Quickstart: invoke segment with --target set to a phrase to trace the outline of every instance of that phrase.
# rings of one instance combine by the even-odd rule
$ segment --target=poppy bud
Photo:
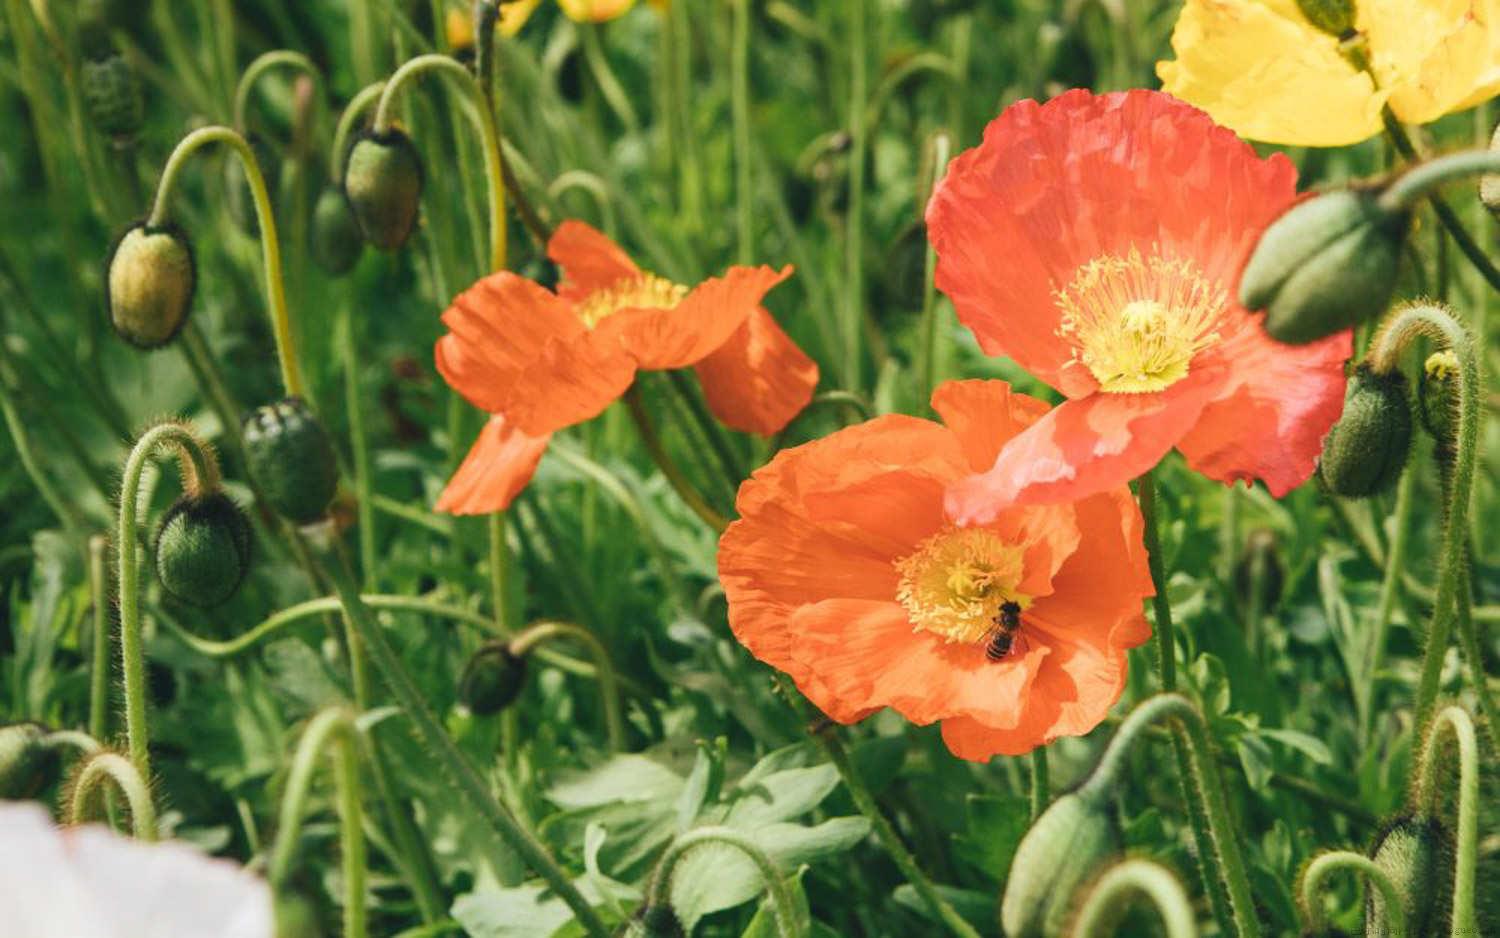
[[[236,591],[249,568],[251,545],[250,526],[243,512],[229,496],[220,490],[197,495],[184,495],[175,502],[163,517],[156,533],[155,550],[158,579],[166,593],[178,602],[201,607],[212,607],[224,602]]]
[[[126,140],[138,133],[144,121],[144,105],[139,84],[129,63],[116,52],[110,50],[98,59],[86,58],[80,66],[80,87],[86,114],[97,130],[118,140]]]
[[[419,154],[409,138],[400,131],[394,129],[381,134],[364,133],[349,152],[344,179],[344,190],[354,215],[367,241],[382,251],[393,251],[401,247],[411,234],[416,221],[423,184],[423,172]]]
[[[490,716],[506,708],[516,700],[525,684],[526,668],[525,658],[514,654],[505,642],[491,641],[481,646],[466,664],[460,680],[459,699],[476,716]]]
[[[1296,0],[1298,8],[1307,21],[1316,28],[1337,38],[1343,39],[1354,30],[1355,13],[1353,0]]]
[[[323,517],[336,492],[338,476],[337,462],[332,443],[325,429],[300,397],[288,397],[273,404],[259,407],[245,418],[242,429],[248,470],[269,505],[282,516],[298,524],[309,524]]]
[[[174,226],[149,226],[142,222],[129,227],[116,242],[108,258],[105,280],[106,300],[112,327],[121,338],[138,348],[153,349],[170,342],[186,321],[195,287],[195,265],[191,247],[184,234]]]
[[[1000,911],[1002,928],[1007,938],[1058,938],[1074,910],[1075,900],[1083,885],[1091,880],[1109,857],[1122,849],[1122,836],[1103,790],[1085,788],[1061,796],[1039,816],[1017,846],[1006,883]]]
[[[1266,312],[1264,327],[1272,339],[1291,344],[1306,344],[1384,313],[1395,289],[1399,256],[1409,224],[1409,214],[1380,208],[1375,190],[1343,190],[1317,196],[1295,204],[1268,227],[1262,235],[1242,273],[1239,286],[1239,300],[1247,310]]]
[[[1343,414],[1326,436],[1319,466],[1321,478],[1333,493],[1348,498],[1365,498],[1389,489],[1400,476],[1407,462],[1412,438],[1411,404],[1405,376],[1398,369],[1379,375],[1365,363],[1357,366],[1348,383]]]
[[[1436,442],[1439,457],[1452,456],[1456,445],[1457,425],[1459,414],[1459,363],[1456,355],[1449,349],[1431,354],[1425,362],[1419,386],[1419,414],[1424,427]]]
[[[1284,577],[1284,570],[1279,554],[1277,538],[1274,532],[1266,528],[1257,528],[1248,535],[1243,552],[1234,570],[1234,584],[1237,597],[1242,605],[1248,606],[1251,602],[1252,590],[1256,588],[1256,568],[1259,567],[1259,595],[1255,598],[1263,612],[1274,608],[1280,598]]]
[[[1390,879],[1403,900],[1406,922],[1405,933],[1410,936],[1446,934],[1446,919],[1451,897],[1451,842],[1439,819],[1416,815],[1397,818],[1377,837],[1371,859]],[[1379,890],[1371,889],[1366,901],[1365,938],[1386,938],[1392,933],[1387,926],[1384,898]]]
[[[686,934],[673,908],[667,904],[655,905],[647,904],[640,907],[635,916],[627,925],[623,933],[626,938],[683,938]]]
[[[363,237],[346,199],[337,189],[328,186],[320,195],[313,210],[311,247],[314,260],[328,273],[336,276],[344,274],[351,270],[361,255],[364,245]]]
[[[56,773],[59,761],[56,750],[46,743],[47,727],[33,722],[0,725],[0,799],[24,799],[32,797]]]

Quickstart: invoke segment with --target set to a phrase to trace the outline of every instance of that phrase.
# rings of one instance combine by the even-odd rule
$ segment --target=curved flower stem
[[[336,183],[342,182],[345,161],[349,148],[349,137],[355,127],[358,120],[369,107],[380,99],[385,87],[385,81],[377,81],[364,87],[354,95],[341,113],[335,128],[330,155],[330,178]]]
[[[1436,713],[1428,730],[1422,751],[1415,799],[1418,812],[1435,816],[1440,794],[1436,781],[1440,762],[1439,743],[1445,727],[1451,730],[1458,748],[1459,764],[1458,816],[1451,932],[1452,938],[1468,938],[1479,934],[1475,910],[1475,897],[1478,844],[1478,818],[1480,795],[1478,740],[1471,717],[1461,707],[1449,706]]]
[[[110,685],[110,597],[108,567],[109,540],[100,534],[89,539],[89,574],[93,613],[90,686],[89,733],[94,739],[103,739],[107,737]]]
[[[1388,211],[1409,211],[1417,200],[1429,195],[1433,190],[1451,181],[1480,174],[1500,171],[1500,153],[1482,149],[1452,153],[1420,164],[1402,174],[1379,195],[1379,205]]]
[[[596,912],[542,843],[520,825],[510,811],[496,800],[487,783],[446,732],[374,620],[359,595],[335,532],[326,521],[318,530],[309,529],[321,564],[334,586],[346,614],[371,655],[424,748],[493,832],[523,859],[572,910],[586,933],[594,938],[606,938],[608,932]]]
[[[142,778],[150,778],[146,708],[145,666],[140,624],[137,522],[137,505],[142,474],[146,463],[161,449],[171,447],[178,451],[184,492],[191,495],[219,486],[219,470],[212,452],[187,424],[168,422],[152,427],[140,437],[125,462],[121,486],[119,521],[115,543],[118,567],[117,593],[120,618],[120,644],[128,747],[131,760]]]
[[[343,938],[363,938],[366,934],[365,888],[366,862],[357,756],[358,731],[352,713],[341,707],[331,707],[317,713],[307,725],[294,756],[280,808],[277,837],[273,847],[267,877],[274,890],[284,890],[295,853],[312,777],[318,759],[332,742],[334,746],[335,778],[340,829],[340,846],[344,892],[343,913]]]
[[[705,844],[719,844],[736,849],[752,861],[759,870],[772,901],[777,933],[780,938],[796,938],[806,933],[806,928],[780,870],[759,845],[739,831],[725,826],[710,826],[692,829],[678,837],[670,844],[657,865],[647,889],[645,903],[651,906],[670,905],[672,877],[679,861],[693,849]]]
[[[102,750],[102,746],[92,734],[73,730],[56,730],[47,734],[43,741],[49,747],[68,746],[76,749],[86,757]]]
[[[1431,621],[1428,629],[1423,664],[1416,697],[1416,724],[1424,726],[1432,713],[1456,611],[1457,593],[1467,559],[1468,515],[1475,469],[1480,422],[1480,386],[1478,357],[1470,334],[1454,317],[1441,307],[1419,303],[1407,306],[1396,313],[1375,339],[1367,360],[1378,374],[1394,369],[1404,348],[1419,335],[1436,338],[1459,358],[1459,413],[1456,454],[1453,465],[1448,505],[1445,509],[1441,559]]]
[[[732,11],[731,97],[736,183],[737,255],[738,263],[749,265],[754,258],[753,197],[752,183],[748,77],[748,52],[751,28],[749,13],[749,0],[733,0]]]
[[[642,400],[638,386],[634,384],[623,394],[623,399],[636,425],[643,443],[652,459],[685,504],[717,533],[727,528],[729,521],[716,511],[686,477],[665,450]]]
[[[112,782],[123,794],[129,808],[134,836],[141,840],[152,841],[157,839],[157,821],[155,807],[144,775],[137,770],[130,760],[115,752],[101,750],[89,756],[83,764],[72,787],[68,800],[67,821],[71,825],[86,821],[91,796],[96,788],[106,781]]]
[[[280,67],[294,68],[308,74],[317,89],[321,90],[322,76],[315,64],[304,54],[288,50],[276,50],[261,54],[243,72],[236,86],[233,108],[233,125],[237,130],[244,131],[250,95],[257,81],[270,70]],[[321,100],[321,93],[316,96]]]
[[[523,657],[539,646],[556,638],[574,639],[585,646],[593,659],[598,679],[598,688],[611,751],[620,752],[624,747],[624,726],[620,710],[620,696],[614,668],[606,647],[591,631],[577,624],[554,620],[542,620],[534,623],[511,639],[508,650],[518,657]]]
[[[865,121],[868,104],[866,86],[867,3],[848,3],[849,28],[848,51],[850,67],[848,114],[850,139],[849,162],[849,203],[845,234],[844,335],[843,378],[846,388],[853,390],[860,388],[860,339],[863,329],[864,309],[863,248],[864,183],[867,140]]]
[[[1110,867],[1097,881],[1084,900],[1078,912],[1070,935],[1074,938],[1101,938],[1116,931],[1106,923],[1117,921],[1118,914],[1134,892],[1143,895],[1152,902],[1163,921],[1168,938],[1197,938],[1199,933],[1186,892],[1173,874],[1158,863],[1142,859],[1129,859]]]
[[[262,247],[263,265],[268,304],[284,389],[287,395],[307,397],[297,357],[295,338],[291,329],[284,289],[279,241],[270,199],[263,175],[253,152],[241,134],[227,127],[211,126],[192,131],[180,141],[165,165],[146,225],[161,226],[168,218],[171,199],[186,161],[200,148],[217,143],[228,145],[240,160],[249,183],[256,211]]]
[[[1368,746],[1374,716],[1374,684],[1376,675],[1383,663],[1390,622],[1400,590],[1411,526],[1411,517],[1414,501],[1415,472],[1406,472],[1399,482],[1392,522],[1393,529],[1377,603],[1374,628],[1357,687],[1363,689],[1356,692],[1359,705],[1359,738],[1362,749]]]
[[[1346,850],[1337,850],[1323,853],[1314,858],[1305,868],[1300,881],[1298,899],[1309,930],[1315,931],[1323,925],[1322,910],[1316,901],[1319,889],[1324,879],[1335,870],[1346,870],[1361,874],[1382,893],[1387,932],[1392,938],[1406,938],[1406,911],[1402,895],[1385,871],[1364,855]]]

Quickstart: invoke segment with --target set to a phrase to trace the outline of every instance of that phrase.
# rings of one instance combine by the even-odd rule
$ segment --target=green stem
[[[1337,850],[1320,854],[1307,865],[1300,880],[1299,899],[1308,928],[1314,932],[1323,926],[1323,911],[1316,900],[1323,881],[1333,872],[1343,870],[1361,874],[1380,891],[1383,898],[1387,932],[1392,938],[1406,938],[1406,910],[1401,892],[1385,871],[1368,857],[1351,851]]]
[[[242,74],[236,86],[232,115],[234,127],[243,133],[246,128],[246,118],[250,95],[257,81],[266,73],[276,68],[293,68],[306,73],[313,81],[315,88],[315,99],[321,100],[321,72],[305,54],[289,50],[277,50],[264,53],[255,59]]]
[[[279,241],[270,199],[263,175],[253,152],[242,135],[227,127],[211,126],[193,131],[181,140],[170,156],[163,170],[147,225],[160,226],[168,220],[170,201],[185,163],[199,148],[216,143],[228,145],[240,160],[249,183],[259,225],[267,298],[284,389],[288,396],[307,396],[297,357],[296,341],[291,326],[285,295]]]
[[[89,803],[94,790],[107,781],[113,783],[124,796],[130,812],[134,837],[147,841],[154,841],[158,838],[156,810],[145,777],[129,760],[117,753],[101,750],[91,755],[84,761],[71,790],[66,821],[71,825],[83,823],[89,815]]]
[[[1439,745],[1443,729],[1450,728],[1458,748],[1459,760],[1458,820],[1455,856],[1455,874],[1450,938],[1472,938],[1479,934],[1475,905],[1480,784],[1478,741],[1472,720],[1466,710],[1449,705],[1437,713],[1428,730],[1422,751],[1416,795],[1417,811],[1435,816],[1441,792],[1436,783],[1440,764]]]
[[[1378,335],[1367,359],[1378,374],[1394,369],[1404,348],[1416,337],[1425,336],[1439,340],[1458,357],[1460,365],[1458,433],[1449,499],[1445,512],[1439,577],[1416,699],[1416,722],[1420,727],[1429,720],[1438,693],[1443,661],[1449,644],[1462,569],[1467,561],[1468,514],[1477,458],[1481,389],[1478,356],[1469,332],[1447,311],[1435,305],[1413,304],[1399,310]]]
[[[576,640],[586,648],[595,665],[601,706],[605,719],[607,735],[611,751],[619,752],[624,750],[624,725],[621,714],[620,696],[614,668],[606,646],[589,630],[577,624],[551,620],[534,623],[509,642],[509,651],[518,657],[523,657],[539,646],[556,638],[568,638]]]
[[[1483,645],[1473,617],[1471,573],[1467,563],[1461,571],[1461,579],[1456,596],[1457,610],[1456,621],[1460,647],[1467,662],[1479,707],[1481,724],[1487,732],[1487,738],[1496,739],[1496,732],[1500,727],[1500,719],[1486,669]]]
[[[152,427],[140,437],[126,460],[122,476],[118,530],[115,542],[118,567],[117,593],[120,617],[120,644],[128,747],[131,760],[142,779],[150,778],[146,700],[145,668],[139,608],[139,549],[137,537],[137,505],[144,466],[161,448],[174,447],[180,457],[184,491],[189,494],[215,490],[219,484],[218,466],[211,452],[188,425],[168,422]]]
[[[22,467],[49,508],[67,530],[75,534],[84,530],[84,521],[73,504],[62,497],[53,485],[52,480],[37,460],[31,446],[31,441],[27,426],[18,413],[6,378],[0,374],[0,409]]]
[[[101,535],[95,535],[89,539],[89,571],[93,608],[92,657],[90,682],[89,733],[96,739],[107,738],[110,686],[110,657],[111,643],[109,623],[110,601],[108,569],[108,539]]]
[[[751,29],[749,13],[749,0],[733,0],[732,11],[731,97],[736,179],[737,255],[739,264],[751,264],[754,258],[750,127],[748,77],[748,53]]]
[[[681,210],[686,217],[688,230],[696,232],[702,230],[702,177],[698,154],[698,136],[694,127],[691,92],[692,52],[690,13],[686,4],[668,4],[669,41],[673,50],[671,85],[677,112],[670,116],[678,122],[681,137],[678,155],[679,163],[679,197]]]
[[[715,532],[722,532],[728,525],[728,521],[712,507],[671,458],[667,452],[642,401],[638,385],[633,384],[622,396],[636,425],[643,443],[652,459],[685,504]]]
[[[848,3],[849,25],[850,97],[847,114],[850,126],[849,175],[849,204],[845,235],[844,376],[845,386],[852,390],[860,387],[860,339],[864,314],[862,263],[866,134],[865,121],[867,107],[866,76],[866,2]]]
[[[1101,938],[1115,933],[1120,913],[1134,893],[1150,899],[1163,921],[1168,938],[1196,938],[1199,934],[1188,896],[1174,875],[1160,864],[1144,859],[1129,859],[1112,866],[1099,878],[1082,903],[1070,934],[1074,938]]]
[[[486,516],[488,539],[488,562],[493,612],[497,625],[502,632],[510,631],[510,605],[508,601],[511,564],[509,548],[505,530],[506,512],[496,511]]]
[[[753,862],[759,871],[772,901],[777,934],[781,938],[794,938],[806,934],[806,928],[783,874],[761,847],[742,832],[725,826],[708,826],[691,830],[676,838],[666,850],[652,875],[645,901],[648,906],[669,905],[671,900],[671,882],[678,863],[694,848],[707,844],[716,844],[734,848]]]
[[[544,879],[548,886],[571,908],[586,933],[594,938],[606,938],[608,932],[596,912],[541,843],[520,825],[511,813],[495,799],[485,781],[443,728],[382,633],[360,597],[334,534],[326,523],[314,541],[321,555],[321,564],[335,588],[344,609],[427,752],[458,787],[462,795],[498,836]]]
[[[341,304],[339,311],[340,334],[344,364],[345,402],[348,417],[358,517],[358,537],[360,564],[363,585],[369,589],[376,581],[375,509],[372,500],[372,473],[368,435],[363,418],[363,406],[360,385],[360,362],[356,332],[356,318],[353,314],[352,304],[347,301]]]
[[[1138,480],[1138,499],[1144,522],[1144,541],[1148,556],[1148,564],[1155,591],[1152,600],[1155,622],[1154,633],[1159,677],[1163,691],[1173,691],[1176,687],[1176,670],[1174,630],[1158,528],[1154,474],[1149,471]]]
[[[576,27],[585,61],[600,92],[629,135],[636,136],[642,131],[639,119],[629,98],[610,66],[599,39],[600,25],[591,23],[577,23]]]
[[[918,390],[922,400],[926,401],[930,398],[935,384],[937,348],[937,291],[935,282],[936,253],[929,239],[925,252],[922,318],[921,331],[922,339]],[[946,132],[940,131],[933,135],[931,143],[932,174],[930,187],[933,191],[945,176],[951,149],[951,139]]]
[[[342,183],[344,164],[349,148],[348,138],[353,132],[358,120],[369,107],[380,99],[385,87],[385,81],[378,81],[362,87],[349,102],[341,113],[336,126],[330,154],[330,178],[337,183]]]
[[[1470,150],[1450,154],[1419,164],[1401,175],[1379,195],[1379,205],[1387,211],[1398,212],[1410,211],[1418,199],[1428,196],[1435,189],[1454,180],[1486,173],[1500,171],[1500,153],[1487,150]]]
[[[1375,678],[1383,663],[1390,623],[1400,591],[1401,576],[1405,571],[1407,546],[1411,527],[1410,520],[1414,502],[1415,472],[1406,472],[1399,483],[1392,520],[1393,529],[1376,608],[1374,628],[1371,637],[1363,674],[1359,675],[1360,694],[1359,737],[1362,749],[1368,746],[1373,723]]]
[[[722,428],[693,386],[683,369],[673,369],[666,373],[674,392],[685,405],[692,419],[707,440],[721,472],[733,493],[745,476],[738,457],[732,449]]]
[[[1037,747],[1032,753],[1029,761],[1030,769],[1030,820],[1035,821],[1047,807],[1050,797],[1048,757],[1045,747]]]
[[[268,869],[268,880],[277,892],[285,890],[295,852],[313,775],[319,758],[332,742],[334,746],[335,778],[340,829],[342,876],[344,889],[343,932],[345,938],[363,938],[366,934],[365,887],[367,865],[362,823],[363,819],[358,771],[358,733],[353,714],[341,707],[331,707],[316,714],[305,729],[294,756],[281,804],[277,834]]]

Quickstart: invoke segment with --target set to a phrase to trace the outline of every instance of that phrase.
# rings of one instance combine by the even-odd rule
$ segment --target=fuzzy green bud
[[[1419,413],[1423,426],[1436,442],[1439,458],[1450,458],[1455,452],[1460,404],[1459,360],[1450,349],[1432,353],[1425,362],[1419,386]]]
[[[1353,0],[1297,0],[1297,7],[1309,23],[1319,30],[1342,40],[1354,31],[1355,13]]]
[[[1445,828],[1436,818],[1413,815],[1399,818],[1390,823],[1376,839],[1371,855],[1373,862],[1389,877],[1403,901],[1406,923],[1405,935],[1416,936],[1446,934],[1452,884],[1452,845]],[[1384,898],[1380,890],[1370,889],[1367,896],[1364,935],[1368,938],[1387,938],[1393,933],[1388,929]]]
[[[380,250],[393,251],[400,248],[410,236],[417,218],[424,177],[420,156],[409,138],[401,131],[392,129],[379,135],[368,131],[358,139],[348,154],[344,179],[344,190],[350,206],[366,240]]]
[[[1411,447],[1413,424],[1411,401],[1405,376],[1396,369],[1379,375],[1367,363],[1357,366],[1348,383],[1343,414],[1325,438],[1319,465],[1319,475],[1334,494],[1348,498],[1364,498],[1388,490],[1399,478],[1406,465]]]
[[[482,645],[465,665],[459,684],[459,700],[476,716],[490,716],[510,706],[517,698],[524,687],[526,674],[526,662],[524,657],[513,653],[506,642],[493,641]]]
[[[113,51],[101,58],[83,60],[80,67],[80,89],[86,114],[95,128],[119,141],[129,140],[139,132],[144,122],[144,104],[139,83],[133,70],[123,56]]]
[[[167,594],[178,602],[201,607],[217,606],[235,593],[249,569],[252,539],[249,522],[237,504],[221,490],[202,494],[184,495],[175,502],[163,517],[156,533],[155,550],[158,578]]]
[[[291,397],[258,408],[245,418],[242,430],[249,473],[261,490],[267,503],[282,516],[298,524],[309,524],[324,517],[337,489],[338,469],[332,442],[323,426],[301,398]]]
[[[195,288],[195,264],[190,244],[183,233],[174,226],[153,226],[137,223],[126,230],[116,242],[107,260],[105,280],[106,302],[112,327],[119,336],[131,345],[144,349],[157,348],[171,341],[186,322]]]
[[[1408,213],[1387,211],[1379,206],[1376,191],[1343,189],[1298,202],[1271,224],[1262,235],[1242,273],[1239,285],[1239,301],[1249,311],[1265,310],[1265,329],[1272,338],[1289,344],[1307,344],[1382,314],[1389,304],[1396,285],[1398,262],[1409,225]]]
[[[1061,796],[1039,816],[1018,845],[1005,886],[1000,909],[1001,924],[1006,938],[1057,938],[1063,934],[1082,888],[1100,872],[1107,860],[1121,850],[1123,839],[1104,791],[1086,787]]]
[[[335,276],[343,275],[353,268],[364,248],[363,236],[345,196],[335,188],[328,187],[320,195],[313,210],[311,247],[314,260],[328,273]]]
[[[56,750],[45,742],[49,731],[46,727],[33,722],[0,725],[0,799],[25,799],[34,796],[57,772],[59,761]]]

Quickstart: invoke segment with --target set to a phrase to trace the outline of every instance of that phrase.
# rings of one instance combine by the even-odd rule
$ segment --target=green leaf
[[[586,808],[617,802],[635,802],[677,798],[685,781],[678,775],[659,763],[640,755],[627,754],[615,756],[596,769],[570,775],[547,790],[546,798],[562,808]]]
[[[963,833],[955,836],[954,853],[997,881],[1005,877],[1017,846],[1030,825],[1030,803],[1027,797],[1015,795],[971,795],[966,798],[967,822]]]
[[[1264,728],[1259,731],[1261,735],[1300,751],[1318,764],[1329,765],[1333,763],[1333,754],[1327,745],[1321,740],[1311,735],[1296,730],[1275,728]]]
[[[735,827],[753,829],[765,824],[786,820],[803,815],[818,805],[838,784],[837,771],[831,763],[810,768],[792,769],[767,776],[748,788],[740,785],[739,796],[730,810],[725,823]]]

